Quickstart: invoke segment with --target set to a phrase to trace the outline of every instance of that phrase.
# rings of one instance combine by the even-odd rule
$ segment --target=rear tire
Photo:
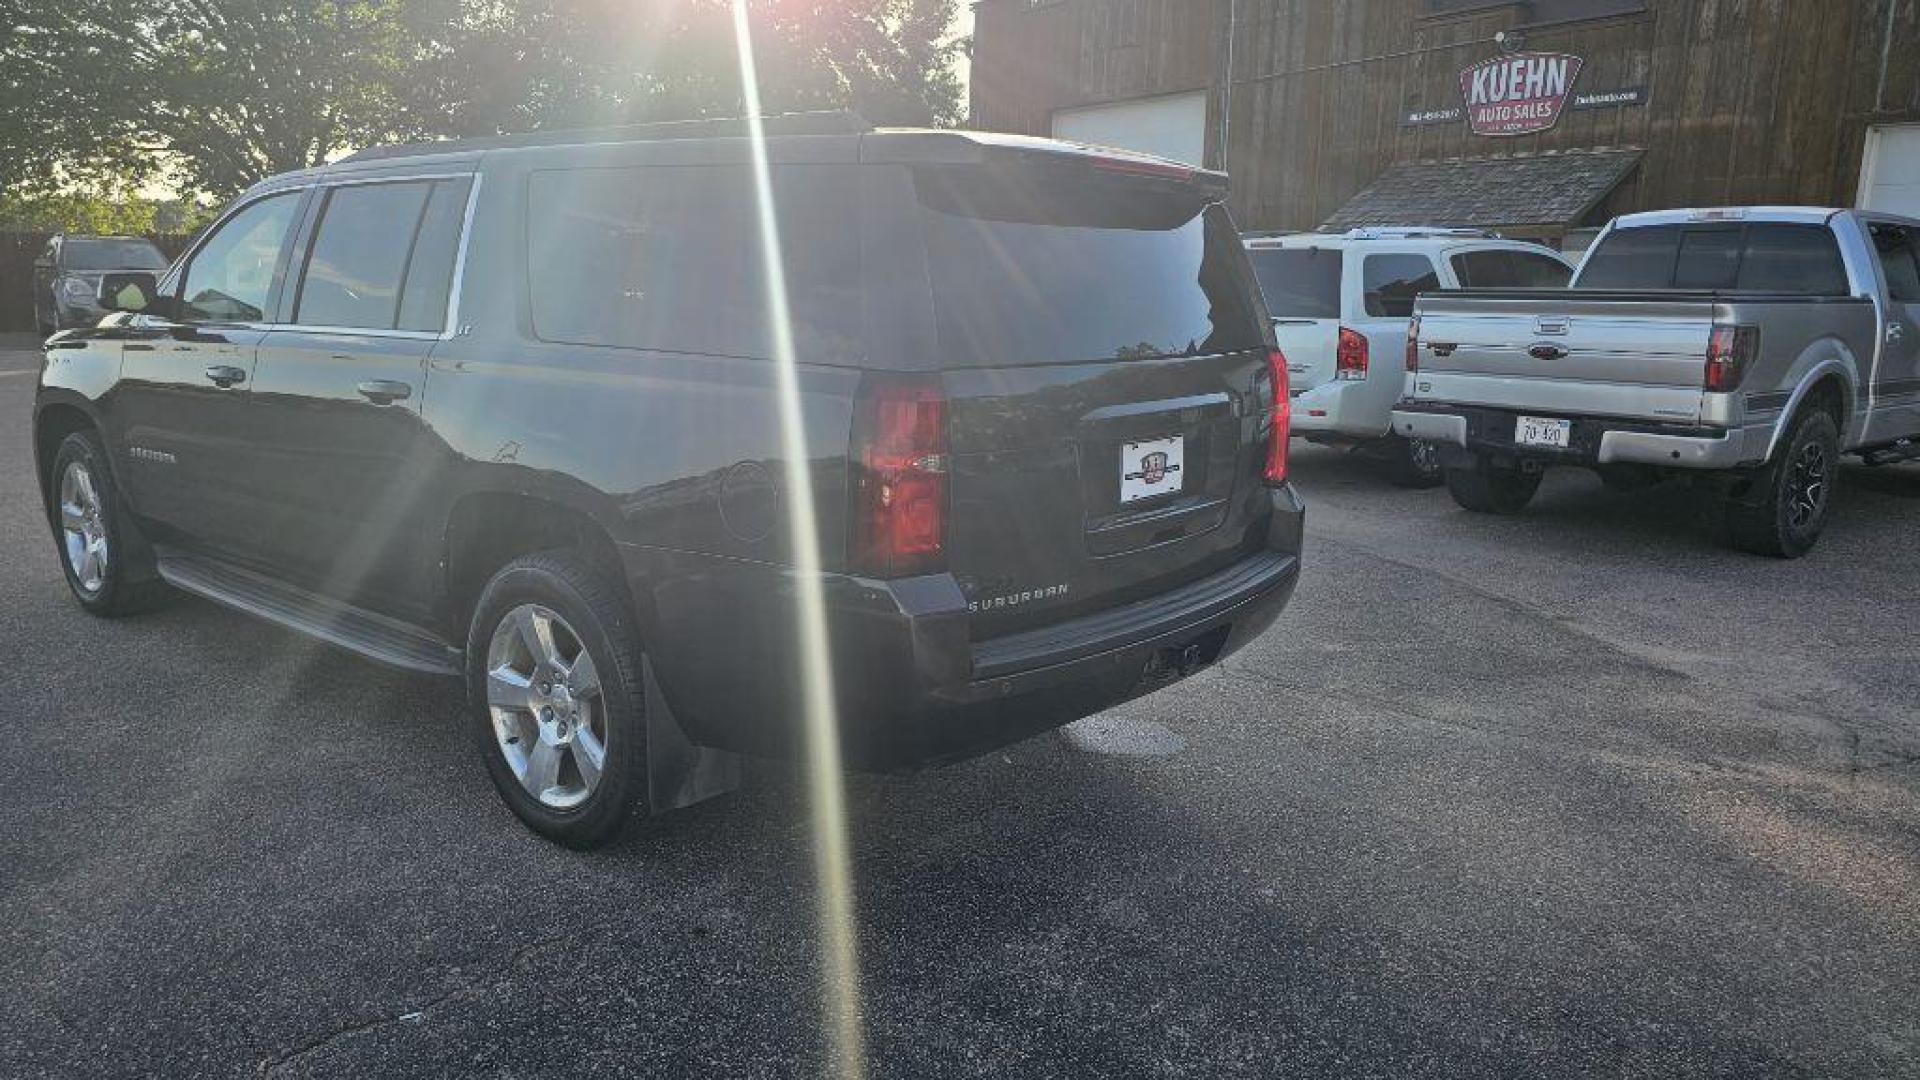
[[[1495,468],[1482,459],[1477,470],[1448,469],[1445,473],[1445,481],[1450,493],[1459,506],[1473,512],[1505,515],[1519,512],[1529,504],[1541,483],[1542,473],[1527,473],[1520,470]]]
[[[1440,447],[1431,441],[1394,435],[1390,437],[1386,462],[1388,479],[1394,486],[1411,489],[1426,489],[1436,487],[1445,482],[1445,476],[1440,463]]]
[[[1816,408],[1801,415],[1791,429],[1785,447],[1772,463],[1755,475],[1744,493],[1729,497],[1724,508],[1729,543],[1741,551],[1781,558],[1796,558],[1807,553],[1815,545],[1831,512],[1838,475],[1840,450],[1838,428],[1829,413]]]
[[[471,731],[497,791],[519,819],[536,833],[569,848],[590,849],[611,841],[624,826],[633,803],[646,793],[646,734],[643,655],[628,599],[611,572],[575,550],[555,550],[520,557],[499,570],[484,588],[469,627],[466,656]]]

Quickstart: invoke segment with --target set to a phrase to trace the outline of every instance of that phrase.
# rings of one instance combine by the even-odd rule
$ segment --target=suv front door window
[[[265,319],[280,257],[299,202],[299,192],[285,192],[256,201],[227,220],[194,255],[186,270],[180,294],[180,322],[251,323]]]

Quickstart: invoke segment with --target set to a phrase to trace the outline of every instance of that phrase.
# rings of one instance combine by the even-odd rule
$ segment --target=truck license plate
[[[1571,420],[1533,417],[1524,415],[1517,418],[1515,443],[1525,445],[1565,448],[1570,446]]]
[[[1169,438],[1127,443],[1122,446],[1120,469],[1120,500],[1122,504],[1179,492],[1183,485],[1183,436],[1174,436]]]

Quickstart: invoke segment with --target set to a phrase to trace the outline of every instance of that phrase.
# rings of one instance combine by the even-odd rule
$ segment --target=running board
[[[1874,466],[1885,465],[1920,459],[1920,442],[1912,438],[1904,438],[1894,443],[1860,451],[1861,457],[1866,464]]]
[[[175,553],[162,553],[156,564],[160,577],[174,587],[397,668],[438,675],[459,676],[463,671],[462,653],[426,631],[392,619],[298,589],[262,575],[204,559]]]

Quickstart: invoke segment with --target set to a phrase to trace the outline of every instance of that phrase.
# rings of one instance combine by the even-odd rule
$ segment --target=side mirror
[[[100,305],[107,310],[134,313],[153,313],[159,302],[157,279],[153,273],[140,271],[109,272],[102,276],[98,291]]]

